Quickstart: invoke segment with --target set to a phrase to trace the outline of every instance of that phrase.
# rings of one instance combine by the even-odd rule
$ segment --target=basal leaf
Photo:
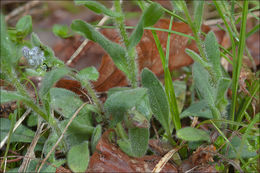
[[[146,88],[148,89],[148,93],[150,104],[152,111],[153,112],[155,117],[161,124],[166,131],[170,130],[169,129],[169,109],[166,95],[162,85],[158,79],[156,77],[149,69],[145,68],[142,72],[141,76],[142,78],[142,85]]]
[[[44,78],[42,82],[42,85],[39,92],[40,97],[43,98],[43,96],[49,92],[49,91],[57,81],[66,75],[70,72],[70,70],[64,67],[65,68],[58,68],[50,71],[46,73]]]
[[[126,73],[127,76],[129,76],[129,74],[127,70],[127,66],[128,66],[126,58],[126,51],[124,48],[117,44],[109,40],[97,31],[89,24],[81,20],[74,20],[72,23],[71,27],[73,31],[77,32],[90,40],[91,40],[98,43],[110,56],[117,67],[121,70]]]
[[[96,148],[96,146],[98,142],[101,137],[102,133],[102,127],[101,125],[97,125],[94,130],[91,138],[91,150],[93,154]]]
[[[186,141],[206,141],[210,142],[210,137],[208,133],[202,130],[190,127],[186,127],[184,128],[183,128],[177,131],[177,137]]]
[[[18,36],[23,38],[25,37],[32,32],[32,17],[30,15],[26,15],[24,16],[20,19],[19,20],[16,25],[17,35]]]
[[[230,85],[231,81],[229,78],[225,78],[223,77],[221,78],[220,78],[218,82],[217,89],[216,102],[215,100],[216,104],[216,105],[221,112],[224,111],[225,107],[227,106],[228,102],[226,95],[228,89]]]
[[[217,40],[213,31],[211,31],[206,35],[205,42],[205,49],[207,57],[210,63],[211,63],[216,74],[216,77],[217,79],[222,76],[221,66],[220,61],[220,55],[219,46]]]
[[[114,123],[117,123],[123,120],[124,115],[127,110],[135,106],[139,101],[143,99],[146,94],[147,90],[144,88],[134,88],[136,89],[131,89],[123,91],[120,91],[113,94],[109,97],[107,99],[104,105],[104,108],[107,113],[112,115],[113,119],[114,119]]]
[[[215,88],[212,87],[210,83],[211,82],[210,79],[208,71],[203,68],[203,66],[196,62],[193,65],[192,69],[193,77],[195,85],[196,88],[199,93],[199,94],[203,99],[207,100],[208,104],[212,106],[215,104],[215,100],[216,92]]]
[[[107,8],[102,4],[96,1],[86,1],[78,0],[74,0],[75,4],[78,5],[84,5],[88,8],[96,13],[100,14],[104,14],[111,17],[120,17],[121,15],[122,14],[113,11]]]
[[[205,118],[212,119],[213,117],[210,109],[206,100],[202,100],[196,103],[194,103],[191,105],[180,114],[180,118],[184,118],[189,116],[193,116]]]
[[[175,80],[173,83],[175,95],[177,100],[178,108],[179,111],[181,112],[183,108],[185,100],[186,94],[186,90],[187,86],[185,82],[183,81]]]
[[[18,142],[31,143],[34,137],[35,133],[35,132],[23,125],[20,125],[15,131],[12,135],[11,138],[11,142]],[[8,119],[4,118],[0,118],[0,140],[2,141],[4,138],[8,133],[11,127],[11,121]],[[38,143],[43,144],[45,142],[45,138],[43,137],[41,137],[38,142]]]
[[[74,172],[85,172],[87,169],[89,161],[89,155],[88,142],[84,142],[78,145],[73,146],[69,151],[67,156],[67,160],[69,168]]]
[[[130,128],[129,131],[129,138],[130,142],[131,150],[132,155],[136,157],[141,157],[145,155],[148,148],[149,132],[149,128]]]
[[[239,151],[241,142],[241,139],[237,136],[236,136],[232,138],[230,142],[231,142],[231,144],[234,148],[236,151],[233,150],[232,147],[225,147],[225,151],[223,152],[227,153],[227,157],[231,159],[232,159],[236,158],[237,152],[240,152],[240,156],[245,159],[251,158],[257,155],[256,151],[252,150],[250,150],[250,146],[247,140],[246,141],[242,147],[242,151]]]
[[[1,97],[0,98],[0,102],[1,104],[4,103],[15,101],[20,100],[18,101],[25,100],[29,99],[19,94],[18,92],[14,91],[0,90]]]
[[[97,81],[97,80],[99,76],[99,74],[95,67],[88,67],[86,68],[85,68],[81,70],[80,71],[77,75],[80,79],[84,79],[88,80]]]
[[[145,10],[142,15],[140,20],[139,21],[135,29],[131,35],[129,39],[129,49],[136,46],[142,38],[143,32],[144,27],[147,27],[155,24],[160,18],[163,14],[164,13],[162,8],[161,8],[160,4],[156,3],[151,3]]]

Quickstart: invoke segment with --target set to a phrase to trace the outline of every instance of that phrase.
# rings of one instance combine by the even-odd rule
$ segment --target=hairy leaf
[[[77,75],[80,79],[85,79],[95,81],[98,79],[99,75],[99,74],[95,67],[89,67],[85,68],[81,70],[80,71]]]
[[[68,165],[73,172],[85,172],[88,166],[89,160],[89,155],[88,142],[84,142],[78,145],[73,146],[69,151],[67,156],[68,164]]]
[[[213,118],[211,111],[206,100],[201,100],[196,103],[191,104],[191,105],[180,114],[180,118],[184,118],[190,116],[194,116],[199,117],[206,118],[210,119]]]
[[[70,72],[69,69],[65,68],[57,68],[59,69],[55,69],[49,72],[47,72],[42,82],[42,85],[40,89],[39,94],[41,98],[46,94],[49,92],[49,91],[57,81],[66,75]]]
[[[222,75],[220,60],[220,55],[219,46],[217,40],[213,31],[211,31],[206,35],[205,42],[205,50],[207,54],[206,54],[209,61],[211,63],[216,74],[216,77],[217,79],[221,77]]]
[[[140,41],[142,37],[143,33],[144,27],[147,27],[155,24],[160,18],[163,14],[163,10],[160,5],[161,4],[155,3],[151,3],[145,10],[142,15],[140,20],[139,21],[135,29],[131,35],[129,39],[129,49],[136,46]]]
[[[137,157],[141,157],[145,155],[148,148],[149,132],[149,128],[130,128],[129,131],[129,137],[131,149],[132,152],[131,152],[133,156]]]
[[[113,60],[116,66],[121,70],[126,73],[127,76],[129,76],[129,74],[127,70],[126,51],[124,48],[119,45],[115,43],[110,41],[97,31],[89,24],[81,20],[74,20],[71,26],[72,30],[73,30],[78,33],[91,40],[98,43],[110,56]]]
[[[16,25],[17,32],[17,36],[24,38],[25,37],[32,32],[32,17],[30,15],[26,15],[24,16],[20,19],[19,20]]]
[[[96,149],[96,146],[98,142],[101,137],[102,133],[102,127],[100,124],[96,126],[93,132],[91,139],[91,149],[92,153],[94,153]]]
[[[14,91],[0,90],[1,95],[0,100],[1,105],[3,103],[5,103],[15,101],[19,100],[19,101],[23,100],[27,100],[29,99],[19,94],[18,92]]]
[[[63,38],[67,38],[73,35],[69,34],[69,30],[68,26],[64,25],[55,24],[52,29],[52,32],[57,36]]]
[[[206,141],[210,142],[210,137],[208,133],[202,130],[190,127],[187,127],[183,128],[177,131],[177,137],[184,140],[189,141]]]
[[[114,122],[112,123],[117,123],[123,120],[124,115],[127,110],[135,106],[139,101],[143,99],[146,94],[147,90],[144,88],[134,88],[136,89],[131,89],[123,91],[120,91],[113,94],[109,97],[107,99],[104,105],[104,107],[107,113],[112,115]]]
[[[35,132],[23,125],[20,125],[15,131],[12,135],[11,138],[11,142],[18,142],[31,143],[34,137],[35,133]],[[11,127],[11,121],[8,119],[4,118],[0,118],[0,140],[2,141],[4,138],[8,133]],[[38,142],[38,143],[43,144],[45,142],[45,138],[43,137],[41,137]]]
[[[148,89],[148,94],[152,111],[153,112],[155,117],[161,124],[166,131],[169,130],[169,109],[166,95],[162,85],[158,79],[156,77],[149,69],[145,68],[142,72],[141,76],[142,78],[142,85],[146,88]]]
[[[75,4],[78,5],[84,5],[88,8],[96,13],[101,14],[103,13],[104,14],[111,17],[120,17],[121,15],[122,14],[113,11],[107,8],[102,4],[96,1],[86,1],[78,0],[74,0]]]
[[[192,50],[188,49],[186,49],[185,52],[195,61],[201,64],[204,68],[208,68],[212,66],[211,65],[203,60],[202,57]]]

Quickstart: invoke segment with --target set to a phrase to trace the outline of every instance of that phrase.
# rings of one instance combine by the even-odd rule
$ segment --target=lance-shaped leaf
[[[185,52],[195,61],[199,63],[205,68],[210,68],[211,66],[211,65],[203,60],[202,57],[192,50],[188,49],[185,49]]]
[[[130,128],[129,131],[129,137],[131,149],[131,154],[135,157],[141,157],[145,155],[148,148],[149,132],[149,128],[139,128],[135,127],[137,128]]]
[[[96,1],[76,0],[74,0],[75,4],[78,5],[84,5],[88,8],[96,13],[100,14],[104,14],[111,17],[120,17],[121,14],[113,11],[107,8],[102,4]]]
[[[228,78],[220,78],[218,82],[217,89],[216,99],[215,103],[216,101],[216,105],[222,113],[222,111],[223,111],[228,103],[228,101],[226,97],[226,95],[228,88],[230,85],[231,80]]]
[[[214,32],[210,31],[206,36],[205,41],[205,49],[207,57],[209,61],[209,63],[211,63],[216,74],[216,79],[220,78],[222,75],[220,60],[220,55],[219,46],[216,38]]]
[[[112,115],[113,119],[113,121],[112,125],[115,123],[117,123],[123,120],[124,115],[127,110],[133,107],[144,98],[145,94],[146,96],[147,89],[143,88],[134,88],[136,89],[131,89],[117,92],[108,97],[104,105],[104,107],[107,113]]]
[[[102,127],[100,124],[96,126],[93,132],[91,139],[91,149],[92,153],[94,153],[96,149],[96,146],[98,142],[101,137],[102,133]]]
[[[0,100],[0,104],[14,101],[28,100],[29,99],[19,94],[18,92],[14,91],[0,90],[1,95]]]
[[[212,106],[215,105],[214,100],[215,102],[216,89],[211,86],[210,81],[211,83],[208,71],[204,69],[202,65],[196,62],[193,65],[192,71],[193,75],[194,83],[195,81],[195,86],[199,94],[203,99],[207,100],[208,104]]]
[[[164,13],[162,8],[161,8],[160,4],[156,3],[151,3],[145,10],[141,17],[141,18],[138,23],[135,29],[130,37],[129,42],[129,49],[136,46],[142,38],[143,32],[144,27],[147,27],[155,24],[160,18],[163,14]]]
[[[161,124],[166,131],[169,131],[169,109],[166,95],[162,85],[160,82],[152,72],[146,68],[142,71],[141,77],[142,75],[142,85],[146,88],[148,89],[148,94],[152,111],[153,112],[155,117]]]
[[[81,20],[74,20],[71,26],[71,27],[73,31],[77,32],[90,40],[91,40],[98,43],[110,56],[117,67],[121,70],[126,73],[127,76],[129,76],[127,69],[126,51],[124,48],[117,44],[113,42],[112,42],[105,37],[93,28],[93,26]]]
[[[187,127],[183,128],[177,131],[177,137],[184,140],[189,141],[206,141],[210,142],[210,137],[208,133],[202,130],[190,127]]]
[[[42,85],[40,89],[39,94],[41,98],[47,93],[49,92],[49,91],[57,81],[63,77],[70,72],[70,70],[66,68],[57,68],[59,69],[55,69],[47,73],[46,74],[42,82]]]

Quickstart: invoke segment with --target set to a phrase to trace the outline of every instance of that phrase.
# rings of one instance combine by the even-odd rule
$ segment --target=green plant
[[[219,161],[224,158],[228,160],[235,159],[239,164],[239,170],[248,171],[257,171],[257,165],[259,141],[254,135],[259,135],[257,124],[259,120],[259,113],[253,114],[250,104],[255,98],[259,100],[259,79],[246,81],[248,89],[248,94],[238,93],[238,85],[244,51],[246,50],[245,39],[259,30],[259,24],[246,34],[246,17],[249,12],[248,1],[244,1],[240,9],[242,13],[240,31],[237,30],[235,25],[238,21],[234,20],[234,7],[240,2],[232,1],[212,1],[214,6],[222,19],[231,40],[231,49],[226,49],[219,45],[214,32],[203,33],[201,29],[204,11],[204,5],[209,2],[199,1],[192,2],[193,12],[192,14],[185,1],[171,1],[175,10],[169,11],[158,4],[149,0],[136,2],[142,11],[141,17],[135,27],[125,26],[125,13],[120,0],[114,0],[114,8],[110,9],[96,1],[83,1],[75,0],[75,5],[83,5],[97,14],[102,14],[111,18],[116,25],[111,28],[116,28],[121,38],[120,42],[116,43],[108,39],[94,28],[98,27],[81,20],[74,20],[71,25],[72,33],[67,26],[59,25],[53,25],[53,33],[62,38],[68,38],[77,33],[99,44],[108,54],[112,59],[117,68],[125,74],[131,86],[111,88],[107,94],[107,98],[104,105],[99,99],[95,91],[92,87],[91,81],[97,81],[100,73],[93,67],[88,67],[79,71],[66,67],[64,63],[56,58],[53,51],[47,46],[42,43],[36,34],[32,32],[32,18],[28,15],[21,18],[14,28],[7,28],[4,22],[1,22],[1,79],[15,88],[14,90],[1,89],[1,104],[15,101],[19,108],[14,113],[9,115],[10,120],[1,117],[1,142],[7,135],[7,146],[4,156],[6,160],[8,150],[14,142],[30,143],[36,138],[37,134],[25,125],[21,125],[15,130],[16,119],[20,118],[22,107],[33,112],[29,115],[27,123],[28,127],[37,126],[38,130],[43,123],[47,123],[46,133],[42,133],[36,145],[45,157],[44,161],[34,160],[30,162],[27,171],[53,171],[52,167],[44,162],[46,161],[57,167],[65,163],[74,172],[83,172],[87,169],[91,154],[95,153],[95,149],[104,129],[113,128],[117,136],[116,141],[122,151],[133,157],[142,157],[149,151],[148,146],[151,135],[150,120],[154,117],[159,125],[158,132],[161,138],[169,143],[179,151],[173,155],[173,159],[178,165],[180,158],[186,159],[190,151],[194,150],[203,144],[216,146],[219,153],[213,153]],[[180,35],[195,41],[199,52],[188,49],[184,50],[195,62],[192,66],[192,84],[195,89],[194,98],[189,100],[183,107],[186,94],[186,82],[172,81],[172,73],[169,68],[170,47],[172,34]],[[138,81],[138,65],[136,48],[142,37],[145,29],[151,30],[155,42],[160,56],[164,72],[164,86],[153,72],[146,68],[140,72],[141,82]],[[82,87],[86,90],[93,104],[84,103],[76,93],[65,89],[54,87],[55,83],[65,76],[69,77],[80,82]],[[193,32],[193,36],[171,30],[174,20],[179,20],[188,24]],[[165,13],[171,16],[168,30],[152,27]],[[199,117],[201,121],[197,126],[185,127],[181,124],[189,117]],[[227,59],[233,67],[232,78],[221,65],[221,57]],[[156,31],[168,32],[166,50],[164,50]],[[40,88],[37,88],[29,78],[32,74],[43,77]],[[66,159],[56,159],[54,149],[60,150],[66,157]],[[228,171],[225,165],[233,162],[216,165],[216,169],[223,171]],[[34,98],[26,86],[28,81],[34,88]],[[212,127],[206,131],[199,127],[209,123]],[[232,87],[232,97],[227,96],[228,89]],[[215,131],[218,135],[216,139],[211,138]],[[126,29],[132,29],[132,33],[128,33]],[[25,38],[31,33],[30,40]],[[232,55],[232,61],[227,57]],[[0,167],[4,168],[3,161]],[[1,21],[5,20],[1,15]],[[25,62],[23,66],[19,64]],[[249,123],[242,120],[246,119]]]

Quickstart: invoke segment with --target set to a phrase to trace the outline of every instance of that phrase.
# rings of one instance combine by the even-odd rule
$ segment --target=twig
[[[210,26],[223,23],[223,20],[221,19],[211,19],[213,20],[208,20],[202,23],[209,26]],[[251,15],[250,12],[247,17],[247,19],[254,17],[252,14],[257,15],[255,16],[260,16],[260,11],[254,11],[254,13],[253,11]],[[241,16],[236,16],[235,18],[236,20]]]
[[[64,136],[64,135],[67,130],[69,126],[75,118],[80,111],[87,103],[85,103],[81,105],[76,111],[67,124],[63,131],[61,135],[55,144],[44,159],[39,168],[37,171],[37,173],[39,173],[41,169],[47,160],[50,156],[52,152],[53,152],[60,142]]]
[[[5,17],[5,21],[7,21],[11,18],[18,15],[24,11],[33,7],[34,6],[35,6],[40,3],[40,0],[33,0],[35,1],[30,1],[24,5],[15,9]]]
[[[85,39],[75,52],[73,54],[70,58],[66,63],[66,65],[69,65],[67,66],[71,65],[72,61],[76,58],[87,44],[89,40],[87,39]],[[108,16],[104,16],[97,25],[98,26],[102,26],[109,18]]]
[[[27,110],[22,116],[16,123],[14,127],[13,132],[14,134],[15,131],[27,116],[31,111],[31,109],[27,109]],[[9,135],[9,132],[1,142],[0,145],[0,149],[3,147],[7,140]]]
[[[43,123],[39,125],[35,134],[35,136],[32,141],[25,156],[28,158],[24,158],[22,163],[18,171],[20,172],[18,173],[22,172],[26,172],[28,166],[31,160],[30,158],[34,158],[35,157],[34,150],[35,147],[37,143],[40,138],[41,133],[43,128],[45,124],[46,123]]]

